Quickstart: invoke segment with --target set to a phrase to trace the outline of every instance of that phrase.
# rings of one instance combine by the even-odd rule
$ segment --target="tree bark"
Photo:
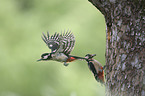
[[[88,0],[104,15],[106,23],[106,74],[106,96],[145,96],[145,1],[143,0]]]

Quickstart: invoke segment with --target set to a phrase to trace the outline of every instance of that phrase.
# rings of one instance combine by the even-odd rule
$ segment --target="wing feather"
[[[75,42],[75,38],[73,34],[72,35],[71,31],[67,30],[67,32],[64,31],[64,32],[60,34],[56,32],[53,34],[55,35],[51,35],[50,37],[49,32],[47,32],[47,36],[43,33],[42,39],[47,45],[51,50],[53,52],[62,52],[67,55],[70,54],[71,51],[73,50]]]
[[[69,53],[73,50],[75,42],[75,38],[73,34],[72,35],[71,31],[67,31],[64,35],[63,33],[63,53],[67,54],[71,54]]]
[[[42,39],[47,45],[51,50],[51,52],[54,52],[58,49],[59,45],[59,41],[58,36],[59,38],[59,33],[55,33],[54,35],[50,36],[49,37],[49,32],[47,32],[47,36],[43,33]]]

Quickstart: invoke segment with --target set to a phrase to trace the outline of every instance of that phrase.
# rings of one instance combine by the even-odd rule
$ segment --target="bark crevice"
[[[145,44],[145,4],[144,0],[134,0],[130,1],[126,0],[89,0],[104,16],[106,23],[106,75],[106,87],[108,92],[107,92],[106,96],[145,96]]]

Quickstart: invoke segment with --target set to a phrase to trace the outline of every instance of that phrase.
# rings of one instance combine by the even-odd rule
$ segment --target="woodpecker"
[[[99,82],[103,84],[105,83],[104,80],[104,70],[105,66],[104,69],[101,64],[102,63],[100,63],[96,60],[92,58],[97,55],[95,54],[87,54],[85,57],[88,64],[89,69],[91,70],[94,75],[95,79]]]
[[[47,32],[47,36],[43,33],[42,39],[51,50],[51,53],[45,53],[41,55],[41,59],[40,59],[36,61],[40,61],[44,60],[44,61],[48,60],[52,60],[60,62],[63,62],[66,67],[68,64],[68,62],[71,62],[75,60],[82,60],[86,58],[75,56],[70,55],[70,52],[73,50],[75,42],[75,38],[73,34],[72,35],[71,31],[66,31],[68,32],[64,32],[62,35],[62,33],[60,34],[56,32],[55,33],[55,34],[51,36],[50,37],[49,32]]]

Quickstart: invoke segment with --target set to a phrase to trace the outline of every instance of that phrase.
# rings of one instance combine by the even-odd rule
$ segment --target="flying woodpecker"
[[[70,55],[70,52],[73,50],[75,42],[75,38],[73,34],[72,35],[71,31],[68,31],[63,33],[60,34],[56,32],[55,33],[55,34],[51,36],[50,37],[49,32],[47,32],[47,36],[43,33],[42,39],[51,50],[51,53],[45,53],[41,55],[41,59],[37,60],[38,61],[45,60],[43,61],[48,60],[52,60],[60,62],[63,62],[66,67],[68,64],[68,62],[71,62],[75,60],[81,59],[81,60],[86,58],[75,56]]]
[[[89,67],[92,72],[93,73],[96,80],[101,83],[104,83],[104,70],[105,66],[104,69],[101,64],[102,63],[100,63],[96,60],[92,58],[97,55],[95,54],[87,54],[85,57]]]

